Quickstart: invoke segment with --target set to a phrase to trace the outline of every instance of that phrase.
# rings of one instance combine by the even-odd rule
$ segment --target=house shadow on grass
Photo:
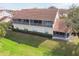
[[[65,42],[63,43],[59,43],[59,46],[55,48],[50,51],[45,53],[46,55],[57,56],[79,56],[79,42],[78,44],[68,43],[70,42]]]
[[[4,37],[6,38],[16,42],[20,44],[24,44],[29,45],[35,47],[39,47],[40,44],[47,40],[45,37],[38,36],[29,34],[25,33],[27,34],[18,32],[12,31],[8,31],[6,36]]]

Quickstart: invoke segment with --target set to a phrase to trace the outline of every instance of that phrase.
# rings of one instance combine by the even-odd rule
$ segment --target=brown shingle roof
[[[18,11],[13,12],[13,18],[16,19],[29,19],[42,20],[48,20],[53,21],[55,19],[56,13],[58,9],[54,9],[56,8],[52,9],[25,9]]]
[[[54,8],[50,9],[25,9],[17,11],[14,11],[13,14],[13,18],[16,19],[28,19],[41,20],[47,20],[54,21],[56,16],[57,11],[58,9],[54,9],[56,8],[52,9]],[[58,19],[54,24],[55,27],[53,29],[54,31],[63,32],[68,32],[69,31],[69,27],[68,29],[67,27],[62,20],[63,19]],[[63,15],[63,13],[67,13],[67,10],[61,9],[59,9],[59,13],[61,15]]]
[[[54,31],[63,32],[69,32],[70,30],[66,25],[62,19],[57,19],[55,23],[54,24],[54,28],[53,29]]]

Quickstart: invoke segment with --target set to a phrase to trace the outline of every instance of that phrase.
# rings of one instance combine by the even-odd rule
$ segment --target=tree
[[[9,23],[0,23],[0,37],[4,37],[6,34],[6,32],[9,26]]]
[[[65,17],[65,24],[69,27],[71,28],[72,32],[77,33],[75,34],[79,33],[79,6],[73,5],[72,6],[68,11],[67,17]]]

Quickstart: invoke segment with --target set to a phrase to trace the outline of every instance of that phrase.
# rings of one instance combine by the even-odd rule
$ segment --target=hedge
[[[36,35],[48,38],[50,38],[51,40],[52,36],[51,34],[43,33],[32,31],[28,31],[27,29],[21,30],[20,31],[17,27],[16,29],[12,28],[13,31],[24,33]]]

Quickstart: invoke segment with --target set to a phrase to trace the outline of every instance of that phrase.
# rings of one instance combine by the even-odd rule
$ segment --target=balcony
[[[69,36],[69,33],[65,33],[59,32],[53,32],[53,39],[59,39],[64,40],[68,40]]]
[[[19,19],[15,21],[12,22],[14,23],[21,24],[30,25],[37,26],[48,27],[52,27],[52,22],[51,21],[47,21],[37,20],[23,20]]]

